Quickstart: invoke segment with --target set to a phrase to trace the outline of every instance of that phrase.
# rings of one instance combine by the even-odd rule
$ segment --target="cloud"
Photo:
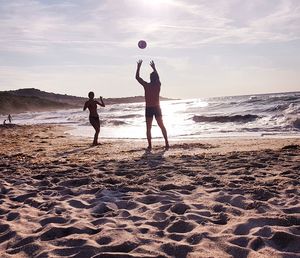
[[[182,81],[186,80],[186,74],[194,73],[195,78],[190,78],[190,85],[197,84],[200,76],[198,70],[209,69],[210,73],[206,72],[201,76],[212,77],[212,81],[219,81],[214,74],[224,68],[234,70],[257,66],[261,71],[275,65],[278,71],[287,68],[294,71],[299,63],[294,53],[300,50],[296,45],[300,37],[300,0],[248,0],[173,0],[163,1],[139,0],[64,0],[60,1],[46,0],[0,0],[0,61],[1,85],[17,86],[22,87],[25,82],[29,86],[36,86],[40,88],[42,84],[52,87],[56,84],[62,87],[83,84],[85,80],[90,80],[89,85],[92,86],[98,79],[108,84],[113,81],[116,86],[125,82],[129,84],[132,78],[126,79],[134,68],[134,59],[145,58],[158,60],[163,77],[173,76],[175,85],[178,77],[182,75]],[[140,38],[147,40],[149,47],[143,52],[137,50],[137,42]],[[178,72],[176,76],[172,75],[174,71]],[[105,74],[104,78],[98,73]]]
[[[260,17],[256,13],[260,6],[258,1],[252,1],[253,7],[244,14],[247,18],[241,20],[239,12],[245,1],[227,1],[225,6],[222,0],[223,5],[220,5],[216,12],[215,6],[199,4],[193,6],[193,11],[190,11],[190,16],[186,15],[189,18],[159,24],[156,32],[167,37],[178,46],[181,40],[183,46],[187,47],[196,47],[200,45],[215,44],[252,44],[276,42],[285,42],[300,39],[300,3],[284,0],[274,5],[273,2],[266,6],[261,7],[265,9]],[[211,1],[215,3],[219,1]]]
[[[247,44],[273,42],[282,42],[300,39],[300,1],[286,0],[262,1],[254,0],[250,2],[238,0],[223,1],[219,0],[209,1],[205,0],[174,0],[166,1],[158,8],[153,9],[143,1],[137,0],[113,1],[104,0],[100,2],[95,0],[83,1],[63,1],[59,2],[28,0],[29,1],[11,0],[2,3],[0,9],[0,51],[37,52],[42,52],[60,45],[64,46],[69,49],[88,48],[95,49],[100,47],[107,48],[129,48],[137,39],[142,38],[150,40],[153,46],[159,46],[167,48],[191,48],[209,44]]]

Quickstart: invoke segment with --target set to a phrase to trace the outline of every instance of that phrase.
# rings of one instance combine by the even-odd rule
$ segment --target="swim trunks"
[[[154,107],[146,107],[145,114],[146,117],[152,118],[153,116],[157,117],[161,117],[162,115],[161,109],[160,106],[156,106]]]
[[[91,124],[98,123],[100,123],[99,116],[89,116],[89,120]]]

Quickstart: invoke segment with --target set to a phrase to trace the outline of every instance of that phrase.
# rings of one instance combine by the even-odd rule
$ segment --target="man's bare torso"
[[[146,106],[149,107],[155,107],[160,105],[159,97],[160,91],[160,84],[152,85],[151,83],[147,83],[147,85],[144,85],[145,93],[145,98]]]
[[[90,112],[90,116],[93,117],[98,117],[97,108],[97,104],[98,104],[96,100],[89,100],[85,103],[85,107],[87,107],[88,108]]]

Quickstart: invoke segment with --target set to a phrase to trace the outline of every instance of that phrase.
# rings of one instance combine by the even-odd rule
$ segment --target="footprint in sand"
[[[276,195],[272,193],[268,190],[261,188],[259,189],[255,189],[253,193],[253,197],[255,200],[266,201],[267,201],[275,196]]]
[[[17,196],[12,198],[13,201],[22,202],[23,202],[27,199],[32,197],[36,197],[37,195],[37,193],[35,192],[31,193],[29,193]]]
[[[271,237],[272,233],[272,228],[268,226],[265,226],[259,229],[254,233],[253,234],[253,235],[261,237]]]
[[[187,238],[187,242],[192,245],[196,245],[200,243],[200,242],[203,238],[207,237],[208,234],[206,233],[196,233],[198,234],[194,234],[190,236]]]
[[[185,236],[182,234],[170,234],[168,237],[173,240],[176,241],[180,242],[180,241],[184,239]]]
[[[180,215],[184,214],[186,211],[190,209],[191,208],[187,205],[183,203],[178,203],[174,205],[169,209],[173,212]]]
[[[75,247],[80,247],[84,245],[85,243],[86,245],[87,240],[85,239],[77,239],[68,238],[64,239],[55,241],[55,245],[58,246]]]
[[[161,245],[161,249],[168,255],[172,257],[187,257],[188,253],[192,251],[192,247],[188,245],[179,244],[171,243],[168,243]]]
[[[180,219],[172,224],[172,225],[167,228],[167,231],[171,233],[186,233],[191,231],[197,226],[194,223],[188,222]]]
[[[21,215],[17,212],[11,212],[7,214],[7,219],[8,221],[12,221],[18,219],[20,216]]]
[[[50,218],[46,218],[39,221],[40,224],[42,224],[40,225],[44,227],[46,225],[51,224],[49,223],[58,224],[64,224],[68,222],[68,220],[62,217],[48,217]]]
[[[300,250],[299,244],[300,242],[300,236],[292,234],[282,231],[277,231],[279,232],[275,232],[271,238],[269,239],[272,243],[275,249],[276,249],[288,252],[299,252]]]
[[[234,245],[227,245],[225,249],[225,250],[228,254],[233,255],[231,256],[235,258],[246,257],[244,258],[248,257],[248,255],[250,251],[249,249]]]
[[[249,242],[249,238],[247,237],[237,237],[230,239],[229,242],[235,245],[242,247],[247,247],[247,246]]]
[[[41,235],[40,237],[41,241],[47,241],[56,239],[68,236],[74,234],[86,234],[93,235],[98,233],[102,230],[100,229],[94,229],[87,227],[80,229],[82,228],[72,227],[52,227]]]
[[[137,202],[131,201],[118,201],[115,203],[118,207],[118,209],[122,209],[131,210],[137,208],[139,206]]]
[[[7,231],[9,230],[10,226],[7,224],[0,224],[0,234],[2,234]]]
[[[136,200],[145,204],[153,204],[161,201],[162,200],[161,196],[157,195],[148,195],[141,197],[136,199]]]
[[[100,252],[111,252],[128,253],[135,249],[137,246],[138,248],[138,243],[131,241],[124,241],[123,243],[115,245],[106,246],[100,247]],[[101,255],[100,257],[102,257]]]
[[[12,245],[10,249],[15,249],[20,248],[26,245],[33,243],[35,240],[36,242],[36,238],[34,237],[28,237],[24,238],[18,241],[13,245]]]
[[[228,220],[228,215],[226,213],[222,212],[219,214],[218,215],[217,219],[211,220],[212,223],[220,225],[226,225],[229,219]]]
[[[264,217],[262,218],[252,218],[248,219],[246,223],[244,223],[236,225],[235,229],[234,230],[234,234],[239,235],[245,235],[249,234],[250,230],[254,228],[268,226],[282,226],[287,227],[292,225],[293,224],[292,221],[290,221],[284,218],[278,217]]]
[[[108,245],[109,244],[113,241],[111,237],[105,236],[103,237],[102,237],[99,239],[95,241],[100,245]]]
[[[7,253],[14,255],[15,254],[21,253],[25,253],[27,256],[25,257],[36,257],[36,255],[42,248],[41,246],[35,243],[31,243],[24,245],[15,249],[8,249]],[[22,254],[21,258],[23,256]]]
[[[0,215],[3,215],[9,212],[8,210],[0,208]],[[1,203],[1,202],[0,201],[0,203]],[[0,227],[1,227],[1,226],[0,225]],[[0,232],[1,232],[1,231],[0,230]]]
[[[153,215],[153,219],[157,221],[163,221],[167,219],[168,217],[168,215],[166,213],[162,212],[158,212]]]
[[[80,209],[86,209],[90,208],[90,205],[86,203],[82,202],[84,201],[73,199],[67,201],[69,205],[75,208]]]
[[[257,237],[255,238],[250,241],[248,246],[252,249],[256,251],[264,247],[265,245],[264,241],[261,237]]]
[[[17,235],[16,232],[9,229],[8,228],[5,232],[0,235],[0,244],[4,242],[9,241],[9,240]]]
[[[94,207],[92,208],[91,212],[94,217],[100,216],[103,215],[103,214],[108,212],[112,212],[118,209],[117,205],[113,203],[102,203],[98,204]]]
[[[92,180],[86,177],[84,178],[76,179],[72,179],[61,182],[60,185],[64,186],[73,187],[78,187],[84,185],[88,185],[91,181]]]

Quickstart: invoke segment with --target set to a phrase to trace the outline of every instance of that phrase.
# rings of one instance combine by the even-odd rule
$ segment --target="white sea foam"
[[[300,136],[300,119],[299,115],[300,107],[300,92],[295,93],[273,94],[213,98],[207,99],[196,99],[169,101],[165,101],[161,102],[163,117],[170,138],[220,137],[233,136],[264,136],[268,135],[277,136]],[[144,107],[144,103],[135,103],[131,104],[122,104],[112,105],[98,109],[101,122],[101,129],[100,136],[104,138],[145,138],[145,128]],[[69,110],[63,110],[47,112],[31,112],[19,114],[13,116],[13,122],[19,124],[39,124],[41,123],[71,125],[70,133],[78,136],[89,137],[93,136],[93,128],[90,126],[88,118],[88,111],[85,112],[80,109],[71,109]],[[161,132],[154,119],[152,137],[161,137]],[[6,117],[2,116],[0,119],[4,120]]]

